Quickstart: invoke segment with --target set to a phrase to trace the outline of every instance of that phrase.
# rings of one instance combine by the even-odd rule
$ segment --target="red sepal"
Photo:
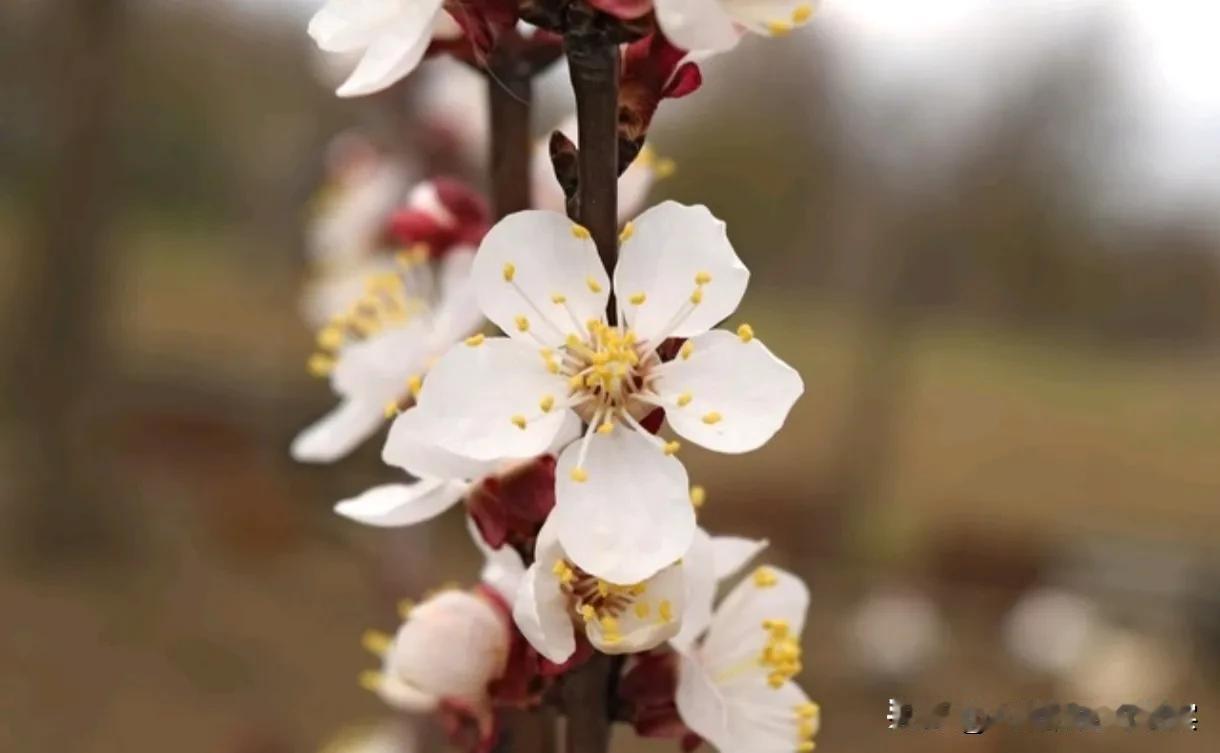
[[[481,194],[460,180],[446,177],[440,177],[430,180],[439,202],[445,211],[442,215],[433,209],[409,205],[393,213],[390,218],[387,233],[391,241],[402,248],[421,244],[425,245],[433,257],[438,257],[457,247],[477,247],[490,226],[490,212],[486,201]]]
[[[672,45],[659,31],[626,46],[623,56],[619,101],[619,116],[620,138],[630,142],[640,142],[645,136],[660,101],[664,98],[676,98],[692,93],[702,84],[702,76],[696,64],[690,61],[684,62],[688,52]]]
[[[488,546],[496,550],[508,543],[519,550],[532,551],[533,541],[554,505],[555,458],[549,454],[521,464],[501,474],[488,477],[471,489],[466,498],[467,509]]]
[[[702,741],[683,722],[676,708],[675,697],[677,686],[678,655],[666,649],[658,649],[633,656],[618,686],[619,697],[636,732],[643,737],[674,739],[681,740],[684,750],[693,750]]]
[[[640,18],[650,12],[653,8],[653,0],[588,0],[589,5],[619,19],[630,20]]]

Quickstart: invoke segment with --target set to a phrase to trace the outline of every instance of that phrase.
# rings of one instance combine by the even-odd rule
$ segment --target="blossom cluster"
[[[409,74],[429,55],[451,55],[477,69],[507,50],[526,56],[563,45],[564,24],[576,5],[624,33],[619,99],[619,140],[627,150],[618,187],[621,228],[613,267],[608,269],[590,232],[565,212],[577,175],[565,154],[580,148],[573,122],[564,123],[531,159],[534,208],[493,219],[482,194],[457,179],[433,176],[421,180],[351,136],[332,154],[332,188],[309,233],[317,276],[305,296],[304,315],[320,329],[309,370],[329,379],[339,405],[296,437],[291,454],[302,462],[338,461],[389,424],[381,457],[404,475],[336,504],[338,514],[369,526],[417,525],[460,507],[485,564],[480,584],[471,590],[447,589],[405,609],[395,634],[370,631],[364,641],[382,662],[363,676],[363,683],[396,709],[437,714],[470,750],[491,750],[500,735],[499,708],[533,708],[595,653],[615,656],[618,715],[643,735],[677,738],[688,748],[704,740],[725,753],[763,753],[812,750],[820,712],[793,679],[801,669],[801,633],[810,596],[801,579],[777,567],[750,565],[767,542],[709,533],[697,523],[706,492],[692,483],[679,456],[685,442],[727,455],[755,451],[778,433],[803,389],[802,379],[743,321],[726,327],[746,293],[750,275],[721,222],[708,208],[669,201],[642,208],[653,181],[673,169],[643,142],[658,104],[698,89],[702,56],[732,49],[744,33],[778,36],[809,20],[813,6],[788,0],[563,0],[329,0],[313,19],[308,31],[321,49],[358,59],[338,93],[350,97],[383,90]]]

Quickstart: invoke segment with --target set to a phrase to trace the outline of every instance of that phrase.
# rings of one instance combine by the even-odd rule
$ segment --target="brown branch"
[[[490,177],[493,208],[497,219],[531,207],[530,164],[532,150],[531,127],[532,65],[520,55],[521,41],[514,33],[501,40],[488,63],[490,118]]]

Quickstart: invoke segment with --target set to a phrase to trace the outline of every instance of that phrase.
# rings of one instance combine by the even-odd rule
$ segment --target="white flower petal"
[[[719,748],[729,737],[728,711],[723,697],[714,683],[710,671],[691,654],[682,653],[680,661],[675,702],[680,717],[687,727]]]
[[[472,272],[481,309],[488,318],[512,337],[534,345],[558,346],[568,334],[582,332],[586,321],[604,316],[610,289],[609,279],[600,261],[593,241],[563,214],[540,210],[526,210],[505,217],[488,232],[479,248]],[[517,317],[523,317],[529,331],[522,331]]]
[[[389,705],[400,710],[420,714],[429,713],[435,710],[439,705],[440,701],[439,697],[422,691],[391,676],[387,675],[382,677],[376,691],[380,698]]]
[[[422,478],[475,480],[489,474],[498,467],[497,460],[475,460],[449,451],[437,445],[429,432],[443,421],[443,416],[431,420],[420,406],[416,406],[400,414],[392,423],[382,453],[384,463],[401,468],[412,475]]]
[[[714,574],[717,581],[722,580],[734,575],[770,544],[767,540],[755,540],[732,536],[718,536],[711,538],[712,557],[714,562]]]
[[[382,26],[393,18],[397,10],[396,5],[392,0],[365,0],[359,3],[348,0],[329,0],[311,19],[308,26],[308,34],[323,51],[339,53],[349,52],[366,47]]]
[[[335,512],[358,522],[377,527],[392,527],[412,525],[436,517],[460,501],[468,488],[468,484],[437,479],[426,479],[409,484],[389,484],[373,487],[356,497],[339,502],[335,507]]]
[[[581,442],[572,443],[559,457],[556,473],[556,505],[551,517],[555,520],[558,537],[571,560],[586,572],[617,584],[639,583],[684,555],[690,546],[696,527],[693,507],[689,500],[689,481],[685,469],[676,458],[664,454],[643,436],[620,425],[611,434],[593,434],[582,466],[587,479],[579,483],[570,477],[579,457]]]
[[[655,7],[658,23],[668,39],[680,48],[693,51],[726,51],[735,47],[740,36],[731,19],[718,0],[655,0]]]
[[[487,338],[479,345],[461,343],[454,346],[431,368],[417,401],[430,425],[427,431],[440,447],[459,455],[478,460],[534,457],[547,449],[565,423],[566,410],[558,406],[544,413],[540,406],[544,398],[562,399],[568,393],[565,377],[550,373],[536,349],[507,338]],[[525,428],[520,428],[516,419],[525,420]]]
[[[521,587],[526,569],[521,557],[513,547],[507,545],[495,550],[488,546],[473,519],[466,515],[467,530],[476,546],[485,558],[485,563],[480,575],[480,580],[501,595],[508,604],[513,604]]]
[[[297,435],[291,446],[291,456],[299,462],[330,463],[349,454],[354,448],[377,431],[385,420],[384,406],[356,400],[342,400],[336,408]]]
[[[514,620],[524,636],[539,653],[550,661],[559,664],[570,658],[576,647],[574,629],[569,615],[567,597],[561,589],[558,578],[553,571],[556,562],[564,558],[563,550],[555,540],[552,526],[549,519],[539,534],[535,555],[535,562],[527,571],[513,605]]]
[[[737,24],[763,36],[780,36],[805,23],[812,15],[820,0],[724,0],[722,7]]]
[[[803,391],[803,383],[798,373],[774,355],[756,338],[744,342],[731,332],[715,330],[688,341],[692,349],[689,357],[680,357],[658,367],[654,389],[667,405],[666,419],[676,433],[711,450],[728,453],[740,453],[759,448],[781,428],[792,406]]]
[[[439,0],[420,0],[405,5],[399,15],[373,38],[356,68],[346,81],[338,88],[337,94],[342,97],[352,97],[371,94],[389,87],[410,73],[422,59],[431,40],[433,22],[441,7]]]
[[[586,621],[586,634],[591,643],[601,652],[609,654],[636,653],[654,648],[677,634],[682,626],[686,607],[686,572],[684,564],[674,563],[643,583],[646,591],[634,597],[631,605],[610,623],[598,620]]]
[[[641,339],[650,341],[663,336],[689,337],[706,332],[735,311],[743,296],[749,279],[749,271],[737,256],[727,237],[724,223],[715,218],[705,206],[689,206],[667,201],[650,208],[633,221],[633,233],[621,244],[619,260],[615,272],[615,288],[628,323]],[[701,286],[701,300],[697,305],[691,302],[697,287],[697,280],[709,280]],[[643,293],[644,301],[638,305],[631,303],[631,297]]]
[[[714,671],[733,665],[744,657],[760,654],[768,636],[761,626],[764,620],[782,620],[787,622],[792,633],[798,636],[802,630],[809,601],[808,589],[798,577],[780,569],[765,567],[756,570],[740,582],[719,605],[700,651]],[[763,578],[759,576],[760,571],[771,577]]]
[[[431,342],[434,350],[442,351],[453,343],[482,327],[484,319],[478,307],[471,271],[475,254],[473,249],[452,249],[441,262],[438,275],[439,299],[432,313],[432,335]]]
[[[679,651],[688,651],[711,623],[717,584],[714,558],[713,539],[701,528],[697,528],[690,548],[682,560],[685,585],[685,607],[683,611],[681,629],[669,642]]]
[[[429,344],[430,328],[425,319],[420,317],[401,325],[387,327],[362,340],[343,347],[331,376],[332,389],[338,394],[348,397],[358,397],[365,401],[379,405],[383,411],[389,402],[396,401],[406,393],[408,377],[421,371],[432,351]]]

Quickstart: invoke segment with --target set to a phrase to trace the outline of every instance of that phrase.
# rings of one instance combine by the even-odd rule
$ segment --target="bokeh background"
[[[1212,714],[1220,705],[1220,94],[1219,9],[1189,0],[826,0],[822,18],[784,40],[748,39],[733,56],[707,65],[704,90],[661,109],[653,142],[678,168],[652,195],[706,203],[724,219],[754,278],[741,315],[806,377],[807,390],[784,431],[761,452],[722,460],[692,448],[685,460],[710,497],[700,517],[708,528],[770,538],[769,559],[809,577],[813,590],[804,685],[823,705],[822,751],[1216,751]],[[358,647],[362,629],[393,627],[395,601],[478,571],[458,515],[406,531],[365,530],[330,513],[332,502],[394,475],[379,462],[377,442],[335,467],[300,467],[287,458],[290,437],[332,404],[327,386],[304,372],[313,337],[298,314],[305,277],[303,226],[331,136],[357,126],[390,152],[420,147],[413,83],[367,101],[336,100],[304,33],[310,0],[8,0],[0,5],[0,324],[5,355],[0,412],[0,751],[267,753],[318,750],[348,725],[385,719],[385,709],[354,680],[373,660]],[[989,706],[1040,699],[1100,706],[1199,703],[1200,733],[888,733],[883,715],[893,695],[925,707],[940,701]],[[541,135],[563,111],[559,71],[535,125]],[[444,168],[478,178],[479,165],[458,159]],[[622,736],[621,750],[667,750]]]

